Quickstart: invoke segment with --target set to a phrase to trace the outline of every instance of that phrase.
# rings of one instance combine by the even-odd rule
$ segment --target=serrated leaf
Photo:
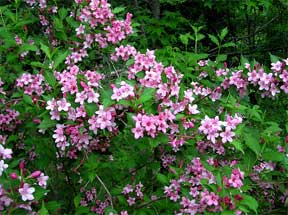
[[[43,75],[44,75],[45,79],[49,85],[53,88],[55,88],[55,87],[57,83],[57,81],[53,73],[49,71],[45,71]]]
[[[46,69],[48,68],[46,65],[40,62],[31,62],[30,65],[36,67],[38,67]]]
[[[260,144],[260,140],[259,135],[258,135],[256,130],[252,130],[252,128],[251,127],[248,131],[248,128],[244,135],[245,144],[257,155],[259,155],[261,149]]]
[[[40,48],[50,60],[52,59],[51,52],[49,47],[42,43],[40,43]]]
[[[257,214],[258,214],[257,210],[258,206],[258,203],[256,199],[251,196],[245,195],[243,195],[244,199],[241,201],[241,205],[245,205],[246,206],[250,209],[252,210]]]
[[[279,61],[280,58],[278,56],[272,55],[270,52],[269,56],[270,54],[270,61],[273,63],[277,63],[275,62]]]
[[[69,53],[68,51],[64,51],[66,52],[59,53],[57,54],[54,60],[54,68],[57,69],[60,64],[64,62]]]
[[[157,91],[153,88],[145,88],[143,92],[140,96],[141,97],[137,100],[137,104],[143,104],[148,101],[152,99],[155,95],[155,91]]]
[[[116,14],[121,12],[125,10],[125,7],[115,7],[112,11],[113,14]]]
[[[88,104],[86,102],[84,105],[86,113],[87,111],[88,116],[91,116],[89,117],[93,116],[98,109],[98,106],[94,103]]]
[[[243,144],[239,141],[235,140],[231,143],[236,149],[236,150],[241,151],[244,155]]]
[[[262,155],[263,159],[267,161],[283,161],[285,157],[286,156],[282,153],[275,151],[272,151],[268,152],[264,152]]]
[[[157,175],[157,181],[158,181],[162,184],[168,184],[169,182],[169,180],[166,175],[159,173]]]
[[[227,55],[221,54],[217,56],[216,59],[217,62],[222,62],[227,60]]]
[[[226,26],[225,28],[221,30],[220,36],[219,36],[222,41],[224,38],[225,38],[228,33],[228,30]]]
[[[220,45],[219,40],[218,41],[217,37],[213,36],[215,35],[208,34],[208,36],[212,42],[218,46]]]
[[[44,118],[38,126],[39,129],[49,129],[47,128],[55,127],[57,123],[57,122],[52,120],[48,118],[45,119]]]
[[[237,45],[233,42],[229,42],[225,43],[221,46],[225,48],[230,47],[234,47]]]
[[[66,16],[67,18],[68,12],[68,10],[67,9],[62,7],[62,8],[59,9],[58,12],[60,19],[63,20]]]
[[[75,196],[73,200],[75,208],[78,208],[80,204],[81,198],[82,197],[78,194],[79,195]]]
[[[49,215],[49,213],[45,206],[44,201],[42,201],[42,206],[40,210],[38,211],[38,215]]]

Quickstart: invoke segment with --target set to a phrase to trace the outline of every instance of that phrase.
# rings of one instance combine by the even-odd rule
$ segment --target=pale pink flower
[[[22,200],[25,201],[30,200],[30,201],[34,199],[33,193],[35,192],[35,188],[29,186],[29,184],[25,183],[24,183],[23,187],[18,190],[22,197]]]

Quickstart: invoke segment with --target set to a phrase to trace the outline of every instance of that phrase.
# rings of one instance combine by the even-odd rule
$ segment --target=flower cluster
[[[180,213],[174,212],[177,214],[189,214],[193,215],[207,211],[214,212],[214,213],[223,211],[223,207],[222,203],[230,210],[237,212],[236,214],[241,214],[240,210],[235,210],[236,207],[236,202],[243,199],[239,194],[236,194],[233,201],[231,197],[226,196],[220,197],[221,189],[217,188],[217,192],[213,192],[202,186],[203,180],[206,180],[209,185],[216,184],[216,180],[214,175],[204,167],[199,158],[194,158],[191,163],[187,165],[185,169],[185,173],[179,176],[179,179],[174,179],[170,181],[170,185],[164,187],[165,191],[164,192],[169,199],[175,202],[179,202],[180,206]],[[238,169],[234,169],[228,183],[230,183],[231,187],[239,188],[243,185],[242,181],[244,178],[244,173]],[[183,191],[189,189],[189,194],[187,191],[183,192]],[[227,179],[224,175],[223,180]]]
[[[124,187],[122,191],[122,194],[124,194],[127,200],[128,205],[131,206],[135,204],[136,202],[136,200],[140,200],[143,199],[143,192],[141,190],[143,187],[142,183],[140,181],[138,184],[137,183],[133,189],[133,186],[129,184]]]
[[[24,93],[31,96],[34,95],[40,96],[41,95],[47,90],[49,90],[51,89],[49,85],[46,82],[45,84],[45,79],[43,75],[39,74],[33,75],[34,74],[24,73],[16,80],[16,86],[21,88],[24,89]]]
[[[111,99],[114,100],[118,101],[122,99],[124,99],[128,97],[133,97],[135,96],[134,92],[134,88],[125,82],[123,81],[121,81],[120,85],[122,86],[119,88],[115,87],[117,86],[112,86],[113,90],[113,95],[112,93]]]
[[[217,115],[215,118],[209,118],[206,114],[205,119],[201,120],[201,125],[198,129],[200,132],[206,135],[207,140],[211,141],[214,144],[216,144],[218,138],[220,137],[222,143],[231,142],[233,141],[233,138],[236,134],[232,131],[236,129],[236,126],[242,122],[242,118],[241,117],[236,115],[237,116],[233,117],[229,115],[226,117],[226,121],[221,121]]]
[[[174,121],[175,117],[171,112],[166,109],[165,112],[160,112],[159,115],[148,115],[139,113],[135,116],[132,117],[135,121],[135,128],[132,129],[135,139],[137,139],[144,136],[144,132],[145,132],[150,136],[154,138],[158,132],[161,132],[166,133],[168,128],[169,128],[169,124],[173,124],[173,119]],[[172,133],[172,128],[171,131]]]

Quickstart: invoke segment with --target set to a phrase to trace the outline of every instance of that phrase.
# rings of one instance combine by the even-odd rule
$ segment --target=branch
[[[111,204],[112,209],[114,209],[113,204],[112,195],[111,194],[104,183],[98,175],[96,173],[96,177],[97,179],[101,184],[107,193],[109,197]]]

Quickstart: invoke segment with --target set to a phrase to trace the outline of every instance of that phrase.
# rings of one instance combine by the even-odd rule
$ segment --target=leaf
[[[133,59],[129,59],[125,64],[127,67],[132,65],[133,63],[134,65],[135,60]]]
[[[257,210],[258,206],[258,203],[256,199],[251,196],[245,195],[242,196],[245,198],[241,201],[241,205],[249,206],[247,207],[252,210],[257,214],[258,214]]]
[[[31,97],[25,94],[24,93],[23,98],[24,102],[30,105],[34,104],[33,103],[33,102]]]
[[[237,45],[233,42],[229,42],[225,43],[221,46],[225,48],[230,47],[234,47]]]
[[[222,62],[227,60],[227,55],[221,54],[217,56],[216,61],[218,62]]]
[[[50,119],[51,118],[46,118],[45,120],[44,118],[38,126],[39,129],[47,129],[53,127],[55,127],[57,123],[57,122]]]
[[[38,215],[49,215],[49,213],[45,206],[44,201],[42,201],[42,206],[40,210],[38,211]]]
[[[117,214],[117,211],[111,207],[107,207],[106,209],[105,207],[105,211],[104,215],[109,215],[114,214],[112,215],[116,214],[115,215]]]
[[[61,52],[57,54],[54,60],[54,68],[57,69],[60,64],[64,62],[69,53],[67,50],[66,51],[61,53]]]
[[[46,69],[48,68],[46,65],[40,62],[31,62],[30,66],[31,64],[31,66],[38,67]]]
[[[243,145],[240,141],[234,140],[231,144],[239,151],[241,151],[244,155]]]
[[[270,57],[270,61],[273,63],[277,63],[275,62],[279,61],[280,58],[277,56],[273,55],[270,53],[269,52]]]
[[[221,30],[220,36],[219,36],[222,41],[228,33],[228,30],[226,26],[225,28]]]
[[[264,152],[262,155],[263,159],[267,161],[283,161],[285,157],[286,156],[282,153],[275,151],[272,151],[268,152]]]
[[[63,20],[66,16],[67,18],[68,12],[68,10],[67,9],[62,7],[62,8],[59,9],[58,12],[60,19]]]
[[[55,87],[57,83],[57,81],[53,73],[49,71],[45,71],[43,75],[44,75],[45,79],[49,85],[53,88],[55,88]]]
[[[258,134],[257,135],[257,130],[252,130],[252,128],[249,128],[249,131],[248,128],[244,135],[245,144],[258,156],[260,152],[261,149],[260,144],[260,138]]]
[[[208,36],[212,42],[218,46],[220,45],[219,41],[214,35],[208,34]]]
[[[187,46],[189,41],[189,39],[188,35],[191,35],[188,33],[184,34],[181,34],[179,37],[180,41],[185,45]]]
[[[113,9],[112,12],[114,14],[120,13],[121,12],[125,10],[125,7],[117,7]]]
[[[78,196],[75,196],[73,200],[75,208],[78,208],[80,204],[81,198],[80,194],[76,195]]]
[[[169,182],[169,180],[166,175],[159,173],[157,175],[157,181],[158,181],[162,184],[168,184]]]
[[[86,207],[81,206],[77,208],[75,214],[76,215],[83,215],[88,214],[90,210],[88,209],[90,208]]]
[[[88,116],[91,116],[89,117],[93,116],[98,109],[97,105],[95,103],[85,104],[87,103],[84,104],[85,110],[87,112]]]
[[[44,44],[42,43],[40,43],[41,46],[40,47],[41,49],[50,60],[52,59],[51,52],[50,53],[50,48]]]
[[[145,88],[143,92],[140,96],[141,97],[137,100],[137,104],[143,104],[148,101],[152,99],[154,97],[155,93],[156,90],[153,88]]]

